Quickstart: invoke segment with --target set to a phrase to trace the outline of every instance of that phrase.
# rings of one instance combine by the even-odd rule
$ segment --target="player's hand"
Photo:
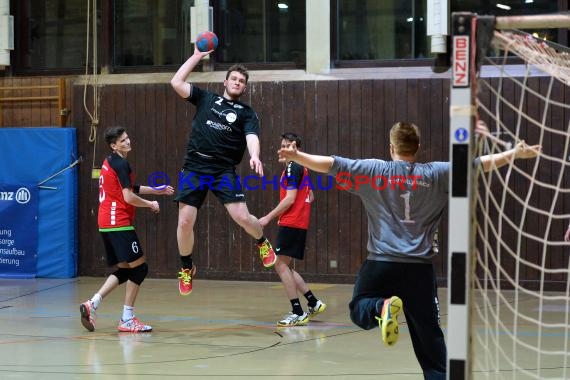
[[[523,139],[515,146],[515,157],[518,158],[522,158],[524,159],[537,157],[540,153],[542,149],[543,148],[539,145],[528,146]]]
[[[156,189],[157,195],[173,195],[174,193],[174,189],[172,186],[168,185],[169,186],[166,186],[159,188]]]
[[[160,209],[159,203],[156,201],[151,201],[151,205],[150,207],[152,212],[157,213],[159,213]]]
[[[566,242],[570,242],[570,227],[569,225],[564,236],[564,239]]]
[[[485,122],[478,120],[475,127],[475,133],[481,137],[485,137],[489,135],[491,133],[490,132]]]
[[[279,159],[285,159],[289,161],[292,161],[295,156],[296,155],[298,150],[295,142],[290,143],[287,147],[279,149],[277,153],[278,153]]]
[[[256,157],[252,157],[250,160],[250,168],[255,171],[255,173],[259,175],[261,178],[263,175],[263,166],[261,161]]]
[[[258,219],[260,224],[261,224],[262,227],[266,227],[269,224],[270,220],[270,219],[266,217],[268,216],[263,216],[265,217],[262,217]]]
[[[215,50],[206,51],[208,52],[203,52],[199,50],[198,49],[196,43],[194,47],[194,55],[199,56],[201,60],[202,59],[214,51]]]

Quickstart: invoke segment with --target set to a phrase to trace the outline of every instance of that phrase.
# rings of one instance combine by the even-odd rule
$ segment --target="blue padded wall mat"
[[[28,127],[24,128],[0,128],[0,183],[40,183],[55,174],[61,172],[39,186],[38,235],[37,277],[60,278],[76,277],[77,272],[78,230],[78,170],[77,166],[66,169],[77,160],[76,128],[65,127]]]

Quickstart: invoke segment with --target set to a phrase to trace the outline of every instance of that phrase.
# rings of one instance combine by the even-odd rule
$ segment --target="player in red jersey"
[[[309,179],[309,173],[306,168],[294,162],[279,158],[279,162],[286,164],[280,180],[280,203],[265,216],[260,219],[261,225],[265,227],[273,218],[278,217],[279,228],[275,252],[278,257],[275,265],[275,269],[281,280],[292,306],[292,311],[276,324],[283,327],[291,326],[306,325],[310,318],[324,311],[326,307],[325,303],[315,297],[301,276],[289,266],[293,259],[303,260],[307,231],[309,225],[311,204],[314,198]],[[302,144],[300,139],[295,133],[286,133],[282,135],[281,148],[286,148],[294,142],[298,148]],[[298,297],[298,292],[304,295],[308,302],[308,313],[304,312]]]
[[[123,127],[110,127],[105,131],[104,138],[113,151],[104,161],[99,180],[99,202],[98,225],[104,244],[107,256],[107,264],[115,270],[91,299],[80,305],[81,322],[87,330],[94,331],[95,327],[96,310],[104,297],[121,284],[126,282],[126,291],[123,312],[118,327],[118,331],[131,332],[146,332],[151,331],[152,327],[140,322],[134,314],[134,304],[141,284],[149,271],[142,248],[134,228],[135,207],[147,207],[157,214],[160,210],[158,202],[144,199],[136,194],[165,195],[174,195],[174,189],[170,186],[155,188],[134,184],[134,175],[126,158],[131,149],[131,143],[128,135]]]

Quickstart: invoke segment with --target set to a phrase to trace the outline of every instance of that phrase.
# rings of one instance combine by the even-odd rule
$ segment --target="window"
[[[80,68],[84,65],[86,46],[86,26],[87,0],[20,0],[11,2],[13,6],[12,10],[14,17],[15,46],[17,54],[13,54],[12,62],[20,71],[35,70]]]
[[[385,0],[381,1],[373,0],[356,1],[348,0],[337,0],[336,9],[338,15],[337,34],[338,45],[334,61],[353,60],[377,60],[419,58],[428,56],[429,41],[426,35],[425,5],[423,0]]]
[[[430,58],[430,38],[426,35],[427,27],[427,0],[363,0],[359,1],[349,0],[331,0],[331,8],[333,12],[331,19],[334,38],[332,48],[332,61],[337,67],[347,63],[354,65],[356,61],[382,61]],[[450,0],[451,11],[465,11],[500,16],[553,13],[559,10],[558,2],[554,0],[502,0],[498,1],[464,0]],[[539,37],[558,42],[558,30],[545,29],[530,31]]]
[[[190,42],[198,31],[190,31],[191,10],[195,0],[97,0],[98,8],[97,15],[88,14],[97,20],[99,64],[108,68],[110,72],[173,71],[192,54],[193,48]],[[427,35],[427,0],[331,0],[331,59],[335,67],[428,65],[431,60],[430,39]],[[215,70],[221,70],[236,62],[246,63],[250,68],[304,68],[306,60],[306,2],[311,0],[208,0],[213,9],[214,31],[219,37],[219,46],[212,56]],[[47,72],[78,73],[84,70],[87,51],[87,21],[88,9],[96,0],[15,0],[10,2],[15,28],[15,49],[11,54],[12,66],[1,72],[2,76],[9,71],[19,74]],[[499,16],[550,13],[568,10],[568,0],[494,0],[450,0],[451,11],[468,11]],[[564,44],[568,42],[568,31],[545,29],[531,32],[539,37]],[[90,61],[94,51],[89,48]]]
[[[305,0],[213,0],[214,14],[214,30],[219,37],[220,43],[215,54],[216,62],[229,64],[237,62],[252,63],[276,63],[293,62],[298,66],[304,66],[306,45],[305,32]]]
[[[100,66],[108,66],[110,72],[129,72],[174,70],[193,53],[191,41],[197,31],[190,31],[191,9],[194,5],[194,0],[97,0],[99,10],[97,15],[90,14],[91,20],[95,17],[98,24],[98,61]],[[213,55],[213,61],[216,66],[230,65],[236,62],[267,64],[279,64],[290,67],[304,67],[306,46],[305,35],[305,0],[209,0],[214,12],[214,31],[220,39],[220,45]],[[8,69],[17,73],[46,72],[80,72],[84,69],[87,53],[92,60],[93,49],[86,46],[88,33],[92,32],[91,27],[87,30],[87,12],[95,0],[19,0],[11,2],[11,13],[15,18],[15,49],[12,53],[12,66]],[[90,44],[94,41],[90,35]]]
[[[187,21],[189,25],[189,10],[193,1],[185,0],[114,0],[114,26],[113,41],[114,53],[112,57],[114,67],[129,66],[159,66],[181,64],[187,55],[191,54],[189,43],[189,37],[185,32],[184,26]]]
[[[504,16],[525,15],[534,15],[550,13],[554,13],[558,11],[558,5],[556,0],[502,0],[490,2],[491,1],[469,0],[451,0],[451,6],[454,11],[469,11],[484,15]],[[538,30],[528,30],[527,32],[531,33],[538,37],[554,42],[558,42],[558,29],[540,29]]]

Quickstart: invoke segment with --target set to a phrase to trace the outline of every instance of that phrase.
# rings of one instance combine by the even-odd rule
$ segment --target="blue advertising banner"
[[[38,243],[38,206],[39,194],[37,185],[23,184],[0,184],[0,277],[9,278],[32,278],[36,276],[36,266]]]
[[[9,184],[34,184],[38,189],[37,249],[35,277],[56,278],[68,278],[75,277],[77,272],[78,240],[78,167],[74,164],[78,160],[75,128],[27,127],[17,128],[1,127],[0,132],[0,163],[0,183]],[[0,213],[0,223],[16,223],[6,219]]]

